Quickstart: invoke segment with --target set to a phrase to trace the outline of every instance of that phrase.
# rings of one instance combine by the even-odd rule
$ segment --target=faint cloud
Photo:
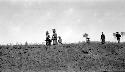
[[[69,42],[73,39],[70,38],[73,36],[73,29],[72,28],[67,26],[63,31],[62,36],[62,37],[65,41],[69,40],[71,40],[67,42]]]
[[[14,34],[21,33],[21,29],[20,26],[14,26],[10,28],[10,34]]]
[[[81,23],[81,19],[77,19],[78,24],[80,21]]]
[[[64,11],[64,15],[68,17],[71,16],[75,15],[74,14],[74,10],[75,12],[74,8],[70,8]]]

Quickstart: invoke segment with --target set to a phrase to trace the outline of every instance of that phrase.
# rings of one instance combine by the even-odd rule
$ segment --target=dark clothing
[[[116,34],[117,40],[120,39],[121,35],[120,34]]]
[[[50,40],[46,40],[46,45],[49,46],[51,45],[51,40],[49,39]]]
[[[104,44],[105,42],[105,35],[103,33],[101,36],[101,43]]]
[[[57,34],[55,33],[54,32],[52,37],[53,43],[53,45],[57,45]]]
[[[63,39],[59,38],[58,43],[61,44],[62,44],[62,40]]]
[[[116,34],[117,39],[118,43],[120,43],[120,39],[121,35],[120,34]]]
[[[104,44],[105,44],[105,39],[102,39],[101,43]]]
[[[49,46],[51,45],[51,42],[50,35],[46,35],[46,39],[45,42],[46,40],[46,45]]]
[[[101,36],[101,39],[105,39],[105,35],[103,33]]]
[[[86,43],[90,43],[90,38],[86,38]]]

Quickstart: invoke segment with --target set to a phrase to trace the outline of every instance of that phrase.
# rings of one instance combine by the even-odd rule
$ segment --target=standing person
[[[87,37],[86,39],[86,43],[88,43],[89,45],[90,41],[90,38]]]
[[[58,43],[61,44],[62,44],[62,40],[60,36],[57,38],[59,38]]]
[[[57,34],[55,29],[52,29],[53,31],[52,39],[53,43],[53,45],[57,45]]]
[[[50,36],[48,31],[46,31],[46,38],[45,42],[46,40],[46,45],[49,46],[51,45],[51,41]]]
[[[86,43],[89,43],[90,42],[90,38],[88,38],[88,34],[86,33],[82,36],[86,38]]]
[[[104,44],[105,42],[105,36],[102,31],[101,39],[101,43]]]
[[[120,43],[120,39],[121,35],[118,33],[120,32],[116,32],[116,36],[118,43]]]

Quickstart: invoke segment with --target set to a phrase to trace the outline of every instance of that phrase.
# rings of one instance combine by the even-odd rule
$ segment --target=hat
[[[52,28],[53,32],[57,32],[55,31],[57,30],[53,29]]]

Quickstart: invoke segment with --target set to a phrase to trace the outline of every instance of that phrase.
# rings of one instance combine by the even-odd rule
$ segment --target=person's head
[[[59,39],[62,39],[60,38],[62,37],[58,36]]]
[[[53,30],[53,34],[54,33],[57,31],[55,29],[51,29]]]
[[[116,32],[116,34],[119,34],[119,32]]]
[[[103,35],[103,32],[102,33]]]

